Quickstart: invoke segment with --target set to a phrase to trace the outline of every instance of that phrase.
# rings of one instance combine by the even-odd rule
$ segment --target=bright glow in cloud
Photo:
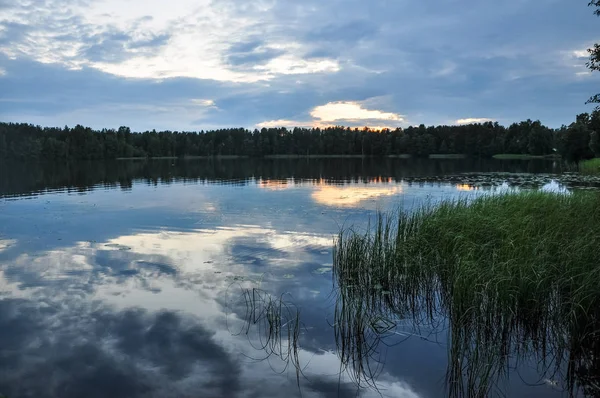
[[[310,121],[302,121],[283,119],[265,121],[257,124],[257,128],[298,127],[317,127],[321,128],[332,127],[337,123],[349,126],[355,126],[359,125],[362,127],[367,126],[373,130],[393,129],[396,127],[385,124],[391,121],[396,123],[405,121],[404,116],[395,113],[366,109],[361,103],[349,101],[339,101],[337,102],[332,102],[313,108],[310,114],[314,119]]]
[[[324,105],[315,107],[311,112],[311,116],[322,121],[331,122],[342,120],[358,121],[361,120],[381,120],[402,121],[405,119],[400,114],[384,112],[377,110],[370,110],[363,108],[358,102],[341,102],[331,102]]]
[[[297,121],[282,119],[266,121],[257,124],[256,127],[261,128],[275,128],[284,127],[288,128],[297,127],[313,127],[315,123],[309,122],[305,122]]]
[[[572,55],[576,58],[588,58],[589,56],[589,52],[586,50],[575,50],[577,51],[573,51]]]
[[[337,61],[327,60],[322,60],[308,61],[295,57],[283,56],[270,61],[265,65],[258,65],[254,67],[255,70],[264,71],[271,75],[275,75],[280,74],[284,75],[295,74],[305,74],[327,72],[338,72],[340,67]]]
[[[461,125],[465,125],[472,124],[489,122],[494,121],[493,119],[485,118],[465,118],[463,119],[459,119],[455,121],[455,124]]]
[[[212,107],[216,106],[215,101],[210,99],[192,99],[191,102],[198,105],[206,107]]]

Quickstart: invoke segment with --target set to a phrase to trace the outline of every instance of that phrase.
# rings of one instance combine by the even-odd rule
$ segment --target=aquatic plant
[[[398,322],[409,319],[418,335],[421,328],[448,328],[448,362],[447,383],[450,396],[489,396],[500,380],[523,363],[536,363],[541,376],[540,382],[561,380],[572,394],[579,386],[588,393],[600,391],[600,265],[596,259],[600,242],[600,195],[589,193],[567,195],[537,192],[527,192],[497,196],[486,196],[473,200],[457,200],[426,206],[415,212],[379,216],[373,227],[364,232],[348,229],[339,234],[334,255],[334,274],[342,309],[336,312],[335,326],[342,360],[351,364],[358,375],[373,368],[373,353],[381,336],[394,331]],[[371,344],[363,344],[369,334]]]
[[[580,162],[579,167],[580,172],[584,174],[596,174],[600,175],[600,158],[595,158],[593,159],[587,160]]]
[[[277,297],[258,287],[254,286],[249,287],[234,283],[229,290],[239,289],[239,293],[236,298],[228,303],[231,308],[242,303],[245,312],[241,317],[244,322],[244,328],[232,332],[228,323],[228,328],[233,335],[246,335],[251,346],[258,351],[263,351],[266,355],[261,358],[249,358],[258,361],[270,361],[271,357],[275,357],[285,364],[284,368],[276,372],[281,373],[285,372],[290,364],[295,368],[298,387],[300,387],[300,378],[302,371],[299,358],[299,345],[301,325],[300,320],[300,310],[293,303],[286,299],[286,294]]]

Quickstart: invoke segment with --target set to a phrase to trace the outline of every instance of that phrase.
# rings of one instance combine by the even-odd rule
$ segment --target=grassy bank
[[[594,158],[596,159],[592,159],[584,161],[579,164],[579,169],[581,173],[588,174],[596,174],[600,175],[600,158]]]
[[[516,361],[531,361],[545,368],[539,371],[552,381],[559,377],[555,371],[566,369],[563,380],[565,388],[572,389],[577,385],[594,393],[600,393],[600,265],[598,258],[600,243],[600,195],[591,192],[566,195],[536,192],[497,196],[486,196],[470,202],[463,200],[447,202],[394,216],[380,216],[367,233],[346,230],[338,237],[334,258],[334,273],[343,304],[335,322],[347,326],[335,334],[348,347],[364,347],[370,352],[374,349],[364,342],[365,329],[376,335],[383,324],[389,329],[402,319],[411,318],[415,325],[430,328],[442,319],[450,321],[448,381],[451,396],[489,396],[497,380],[507,374]]]

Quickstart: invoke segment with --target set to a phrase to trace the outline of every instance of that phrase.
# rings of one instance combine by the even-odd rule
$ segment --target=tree
[[[552,152],[552,134],[550,130],[541,125],[542,124],[538,121],[531,123],[529,130],[529,135],[528,150],[529,154],[534,155],[543,155],[548,154]]]
[[[590,149],[590,131],[588,127],[589,119],[589,115],[585,113],[577,116],[576,122],[571,124],[566,130],[564,135],[562,137],[562,148],[564,157],[577,162],[583,159],[587,159],[593,157],[593,153]]]
[[[590,54],[590,58],[586,65],[591,71],[600,71],[600,44],[596,43],[593,48],[587,50]],[[596,10],[594,12],[595,15],[600,16],[600,0],[593,0],[589,2],[588,6],[596,7]],[[586,103],[593,103],[600,104],[600,94],[596,94],[591,97]],[[600,109],[600,105],[596,109]]]
[[[4,135],[0,133],[0,160],[2,160],[6,159],[8,153],[6,140]]]
[[[598,132],[594,131],[592,131],[590,135],[590,139],[589,146],[592,151],[596,157],[600,157],[600,141]]]

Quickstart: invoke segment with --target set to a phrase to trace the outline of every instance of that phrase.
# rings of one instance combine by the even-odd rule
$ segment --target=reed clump
[[[579,164],[579,168],[580,172],[584,174],[595,175],[600,175],[600,158],[596,158],[592,159],[583,161]]]
[[[344,305],[337,323],[336,337],[355,350],[353,338],[374,333],[383,326],[386,332],[400,319],[410,319],[415,326],[447,325],[448,329],[448,386],[453,396],[489,396],[496,381],[524,361],[538,363],[544,377],[552,380],[562,378],[565,388],[573,392],[578,388],[600,394],[600,195],[593,193],[560,194],[540,192],[526,192],[449,201],[423,207],[415,212],[380,216],[367,231],[345,230],[338,236],[334,256],[334,276]],[[343,320],[350,313],[360,313],[362,318],[378,322],[349,323]],[[374,349],[363,342],[367,355]]]

